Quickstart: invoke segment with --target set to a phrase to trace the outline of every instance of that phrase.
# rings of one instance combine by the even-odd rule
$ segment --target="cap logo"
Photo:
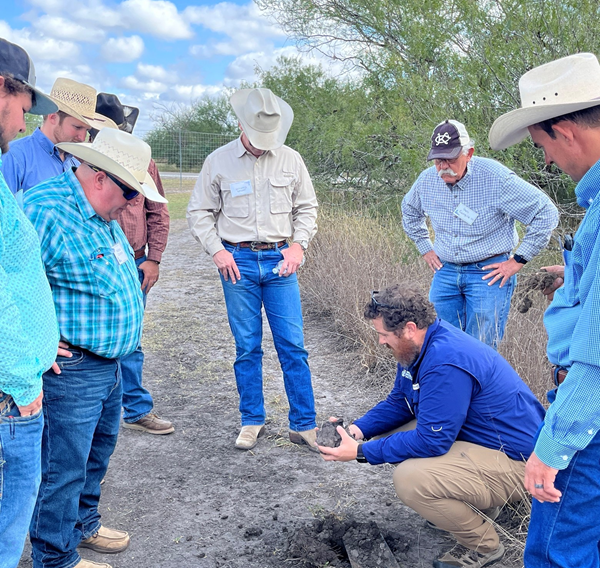
[[[438,133],[434,141],[437,147],[441,144],[448,145],[449,141],[450,142],[451,138],[450,133],[446,132],[442,134]]]

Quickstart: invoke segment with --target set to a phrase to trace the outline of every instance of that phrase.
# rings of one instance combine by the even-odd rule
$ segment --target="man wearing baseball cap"
[[[526,568],[580,568],[599,565],[600,534],[597,527],[600,514],[600,477],[597,472],[600,461],[600,328],[600,140],[600,64],[594,54],[579,53],[534,68],[521,77],[519,84],[522,107],[497,118],[490,131],[489,138],[491,147],[500,151],[531,136],[535,146],[543,150],[547,166],[554,164],[577,182],[575,193],[578,204],[587,211],[574,237],[564,247],[564,284],[556,293],[543,318],[548,335],[547,356],[554,366],[553,377],[559,387],[548,394],[550,405],[534,449],[525,469],[525,486],[534,497],[525,555]]]
[[[539,189],[521,179],[513,172],[494,160],[474,156],[474,143],[463,124],[454,120],[446,120],[435,127],[427,160],[434,161],[434,166],[423,171],[402,201],[403,228],[434,273],[429,296],[440,318],[449,322],[496,349],[503,336],[518,271],[546,246],[558,221],[558,212],[550,198]],[[527,225],[527,232],[520,244],[514,221]],[[431,240],[426,221],[428,216],[435,235],[435,244]]]
[[[230,103],[239,120],[242,131],[240,138],[218,149],[206,158],[189,203],[187,215],[191,232],[211,256],[220,273],[230,325],[236,345],[235,377],[240,398],[241,430],[234,446],[241,450],[251,450],[265,431],[266,414],[262,386],[262,307],[267,315],[280,362],[289,403],[289,437],[292,442],[303,445],[316,452],[316,414],[307,352],[304,346],[302,313],[296,272],[301,263],[310,240],[316,232],[317,200],[308,172],[299,154],[284,144],[294,117],[291,107],[268,89],[239,89],[231,96]]]
[[[111,124],[104,118],[95,114],[96,100],[96,90],[91,86],[66,78],[57,78],[53,86],[50,95],[58,108],[56,112],[45,114],[42,126],[38,128],[30,135],[12,143],[3,163],[2,170],[9,188],[15,194],[21,191],[27,191],[34,186],[52,177],[59,175],[77,165],[78,161],[73,156],[58,149],[56,145],[65,142],[84,142],[90,128],[100,129]]]
[[[41,443],[44,420],[42,412],[42,374],[51,367],[56,356],[59,336],[51,291],[42,266],[39,240],[33,228],[19,207],[0,173],[0,345],[0,499],[0,563],[5,568],[14,568],[18,565],[38,491],[41,473]],[[35,72],[33,63],[24,49],[0,38],[0,154],[7,151],[9,141],[25,129],[24,114],[28,112],[35,114],[50,113],[56,111],[56,105],[35,86]]]
[[[75,156],[81,163],[76,171],[70,170],[39,185],[24,194],[24,207],[41,240],[42,258],[51,287],[60,331],[61,343],[71,357],[57,357],[60,374],[50,370],[44,374],[44,428],[42,440],[42,481],[30,528],[34,568],[88,568],[109,566],[81,559],[77,551],[77,546],[105,553],[118,553],[129,545],[128,533],[101,526],[98,508],[101,482],[116,444],[120,421],[122,390],[119,358],[135,351],[142,333],[143,303],[132,250],[116,220],[120,211],[141,192],[147,199],[166,202],[156,189],[147,172],[151,148],[143,141],[116,129],[104,128],[92,143],[62,143],[58,148]]]

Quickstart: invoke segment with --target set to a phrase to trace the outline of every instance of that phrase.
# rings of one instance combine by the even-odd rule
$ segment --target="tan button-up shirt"
[[[206,158],[188,205],[187,216],[191,232],[211,256],[224,248],[220,240],[236,243],[246,241],[275,242],[290,238],[294,241],[310,241],[316,232],[317,201],[313,185],[303,161],[297,152],[286,146],[265,153],[258,158],[248,153],[239,138],[215,151]]]

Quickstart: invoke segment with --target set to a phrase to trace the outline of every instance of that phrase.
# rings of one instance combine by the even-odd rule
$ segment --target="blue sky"
[[[225,88],[237,87],[241,81],[253,81],[255,65],[265,68],[272,66],[278,56],[298,54],[296,47],[275,24],[268,21],[253,3],[241,0],[223,2],[172,0],[4,0],[0,17],[0,36],[21,45],[28,51],[35,64],[38,85],[48,93],[56,77],[68,77],[93,86],[99,91],[117,93],[121,101],[141,109],[137,130],[141,132],[152,127],[151,116],[159,112],[162,105],[169,107],[180,104],[188,104],[200,96],[217,94]],[[304,59],[315,61],[304,53]]]

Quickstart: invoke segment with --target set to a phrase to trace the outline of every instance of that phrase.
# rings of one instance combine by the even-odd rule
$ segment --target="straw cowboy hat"
[[[569,113],[600,105],[600,65],[595,55],[588,53],[578,53],[537,67],[524,74],[519,81],[522,108],[514,110],[496,119],[489,133],[490,146],[495,150],[502,150],[525,139],[529,134],[527,127],[549,119],[555,118]]]
[[[269,89],[261,88],[254,89],[240,89],[231,96],[230,103],[241,124],[244,131],[252,145],[259,150],[273,150],[283,145],[293,121],[294,116],[292,108],[284,101],[272,93]]]
[[[113,128],[104,128],[98,134],[92,143],[62,143],[55,145],[58,149],[70,153],[82,162],[87,163],[115,176],[150,200],[167,204],[167,199],[161,196],[148,172],[151,155],[150,146],[142,140],[128,133]]]
[[[50,93],[50,96],[56,104],[59,110],[76,119],[86,124],[88,127],[100,130],[105,127],[117,128],[115,123],[107,121],[107,117],[102,116],[96,113],[96,90],[91,86],[66,78],[57,78]]]

